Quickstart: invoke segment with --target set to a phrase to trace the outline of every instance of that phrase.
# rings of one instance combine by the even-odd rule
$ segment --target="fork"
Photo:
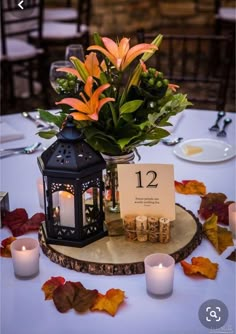
[[[228,125],[232,122],[232,119],[228,118],[225,118],[224,121],[224,123],[223,127],[221,131],[217,133],[217,136],[222,137],[226,137],[226,135],[227,135],[225,130]]]
[[[0,152],[1,153],[0,158],[1,159],[14,155],[19,154],[31,154],[35,152],[41,145],[40,141],[29,146],[17,148],[1,149]]]
[[[217,131],[219,130],[219,126],[218,124],[221,118],[225,116],[225,112],[224,111],[220,111],[219,113],[218,111],[218,114],[215,124],[209,128],[209,131]]]

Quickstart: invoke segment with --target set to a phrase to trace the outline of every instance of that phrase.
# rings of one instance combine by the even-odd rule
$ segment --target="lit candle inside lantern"
[[[229,226],[232,233],[235,238],[236,236],[236,202],[232,203],[228,206],[229,223]]]
[[[168,296],[172,293],[173,289],[174,271],[175,262],[173,258],[168,254],[156,253],[157,254],[152,254],[146,257],[144,261],[145,269],[146,286],[149,294],[162,297]]]
[[[34,277],[38,274],[39,270],[39,244],[37,240],[30,238],[21,238],[12,242],[11,247],[11,251],[13,263],[13,266],[16,277],[21,278],[25,278],[25,279]]]
[[[61,191],[59,192],[59,196],[60,216],[60,221],[61,225],[71,227],[75,227],[75,222],[74,203],[74,196],[71,194],[65,191]]]

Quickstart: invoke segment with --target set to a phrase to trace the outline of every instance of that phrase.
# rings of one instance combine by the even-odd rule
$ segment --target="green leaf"
[[[103,41],[102,40],[99,34],[100,33],[95,32],[93,35],[93,37],[95,44],[100,46],[104,47]]]
[[[63,113],[58,114],[60,115],[55,115],[51,113],[48,111],[42,109],[38,109],[39,114],[41,119],[47,122],[52,123],[61,128],[64,121],[67,116],[67,114]]]
[[[50,130],[48,131],[40,131],[36,133],[42,138],[46,139],[50,139],[54,137],[59,132],[55,130]]]
[[[76,58],[72,58],[71,61],[75,67],[76,69],[79,73],[83,81],[86,82],[87,79],[89,75],[85,67],[83,62],[80,59]]]
[[[131,113],[137,110],[143,103],[143,101],[141,100],[135,100],[127,102],[120,107],[120,114],[127,113]]]

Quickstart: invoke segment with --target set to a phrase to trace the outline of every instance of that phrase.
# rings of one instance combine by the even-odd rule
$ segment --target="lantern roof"
[[[57,136],[57,140],[49,147],[42,154],[38,159],[39,166],[45,175],[57,176],[57,174],[61,176],[81,177],[86,176],[105,168],[106,164],[101,154],[93,149],[89,144],[84,141],[82,133],[76,127],[73,121],[73,117],[69,115],[63,128]]]

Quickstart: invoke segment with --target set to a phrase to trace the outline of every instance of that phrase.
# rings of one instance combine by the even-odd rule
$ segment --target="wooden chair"
[[[158,50],[155,54],[147,63],[148,67],[154,67],[163,72],[164,76],[169,79],[171,83],[180,84],[179,91],[187,93],[190,101],[194,104],[193,108],[221,110],[225,109],[230,68],[232,57],[232,39],[228,36],[208,36],[164,35],[163,40]],[[145,42],[150,43],[157,34],[152,33],[146,33],[142,30],[137,32],[138,43]]]
[[[236,9],[235,7],[231,7],[230,4],[227,7],[227,1],[224,2],[220,0],[214,0],[215,18],[215,33],[217,34],[221,34],[223,30],[223,29],[227,31],[229,33],[235,38],[235,34],[236,14]]]
[[[55,8],[46,8],[45,7],[43,17],[44,15],[44,21],[48,21],[65,22],[72,22],[76,21],[77,17],[77,9],[72,6],[72,1],[70,0],[65,0],[63,6]],[[61,4],[62,0],[61,2],[60,0],[60,6]]]
[[[11,1],[3,0],[1,3],[1,57],[1,67],[2,71],[1,84],[2,95],[1,97],[5,102],[9,100],[12,105],[16,102],[15,77],[18,76],[27,79],[30,97],[34,95],[34,82],[39,81],[42,87],[44,80],[42,74],[43,62],[43,50],[41,47],[42,25],[42,17],[44,2],[43,0],[24,0],[24,10],[21,10],[18,6],[18,1]],[[28,41],[29,34],[33,32],[37,35],[36,45],[32,45]]]
[[[91,0],[77,0],[77,18],[75,23],[68,23],[48,21],[43,21],[42,32],[42,45],[47,52],[51,47],[64,47],[70,44],[82,44],[86,49],[89,44],[89,30],[90,20]],[[33,32],[30,37],[33,42],[37,39],[37,35]]]

